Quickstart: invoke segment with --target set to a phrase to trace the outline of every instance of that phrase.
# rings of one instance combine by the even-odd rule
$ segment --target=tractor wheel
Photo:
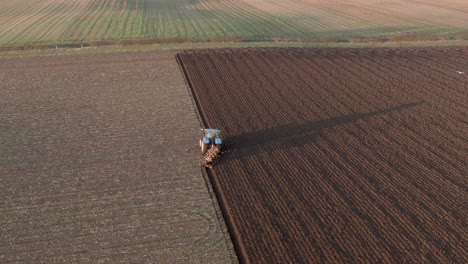
[[[200,145],[202,154],[206,154],[208,149],[208,144],[204,143],[202,138],[201,140],[200,138]]]

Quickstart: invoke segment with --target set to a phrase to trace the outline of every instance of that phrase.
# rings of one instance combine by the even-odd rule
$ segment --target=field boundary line
[[[233,263],[247,263],[246,258],[245,249],[240,244],[237,233],[233,231],[234,229],[232,221],[229,217],[223,198],[216,184],[216,181],[213,174],[209,173],[209,169],[200,168],[201,174],[202,174],[213,205],[219,222],[225,238],[227,245],[229,251],[233,250],[234,255],[238,259],[233,259],[230,253]],[[193,108],[201,127],[207,127],[206,119],[204,117],[191,82],[181,57],[176,53],[176,60],[182,73],[183,77],[185,83],[191,99]],[[232,243],[232,247],[228,245]]]

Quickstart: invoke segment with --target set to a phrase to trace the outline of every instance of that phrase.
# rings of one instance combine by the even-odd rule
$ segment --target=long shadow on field
[[[298,146],[302,146],[311,142],[322,130],[336,127],[361,120],[364,120],[376,116],[402,110],[419,105],[423,102],[417,102],[406,104],[373,112],[339,116],[319,121],[315,121],[301,124],[294,124],[245,133],[240,135],[227,138],[225,148],[226,151],[232,150],[241,151],[243,156],[251,154],[253,155],[261,151],[270,151],[281,148],[288,148]],[[229,159],[229,155],[226,155],[226,159]]]

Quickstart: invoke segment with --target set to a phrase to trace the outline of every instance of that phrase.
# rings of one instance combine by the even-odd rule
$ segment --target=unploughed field
[[[78,0],[2,0],[0,4],[0,46],[12,46],[37,44],[67,44],[106,40],[148,38],[203,38],[214,39],[226,37],[240,37],[246,40],[270,40],[278,37],[287,38],[310,37],[318,38],[327,37],[346,39],[356,37],[385,37],[408,33],[437,34],[455,34],[468,31],[468,21],[465,16],[468,11],[468,3],[463,0],[449,0],[445,1],[433,0],[417,1],[395,0],[388,1],[370,0],[359,0],[355,1],[337,0],[324,1],[318,0],[287,0],[279,1],[257,0]]]
[[[206,126],[222,129],[227,149],[210,174],[224,208],[234,241],[242,260],[251,263],[467,263],[466,231],[467,159],[467,100],[468,74],[460,74],[455,71],[468,72],[468,48],[304,49],[237,49],[187,51],[177,55],[184,66]]]
[[[123,54],[84,56],[70,56],[24,59],[0,59],[0,263],[237,263],[231,243],[215,210],[216,201],[211,198],[195,158],[199,154],[198,141],[200,124],[195,113],[191,97],[175,59],[175,53],[166,53]]]

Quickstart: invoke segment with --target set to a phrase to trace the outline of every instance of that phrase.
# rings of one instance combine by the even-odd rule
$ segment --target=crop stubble
[[[206,184],[193,158],[198,152],[197,140],[199,126],[190,97],[172,52],[156,53],[92,55],[0,60],[0,238],[0,263],[186,263],[191,261],[203,263],[236,263],[207,189]]]
[[[467,48],[384,48],[378,49],[259,49],[187,51],[178,55],[207,125],[222,129],[228,148],[212,172],[233,226],[231,231],[240,244],[240,252],[248,263],[299,263],[303,262],[354,263],[463,263],[467,261],[466,242],[466,158],[467,76],[456,72],[466,70]]]

